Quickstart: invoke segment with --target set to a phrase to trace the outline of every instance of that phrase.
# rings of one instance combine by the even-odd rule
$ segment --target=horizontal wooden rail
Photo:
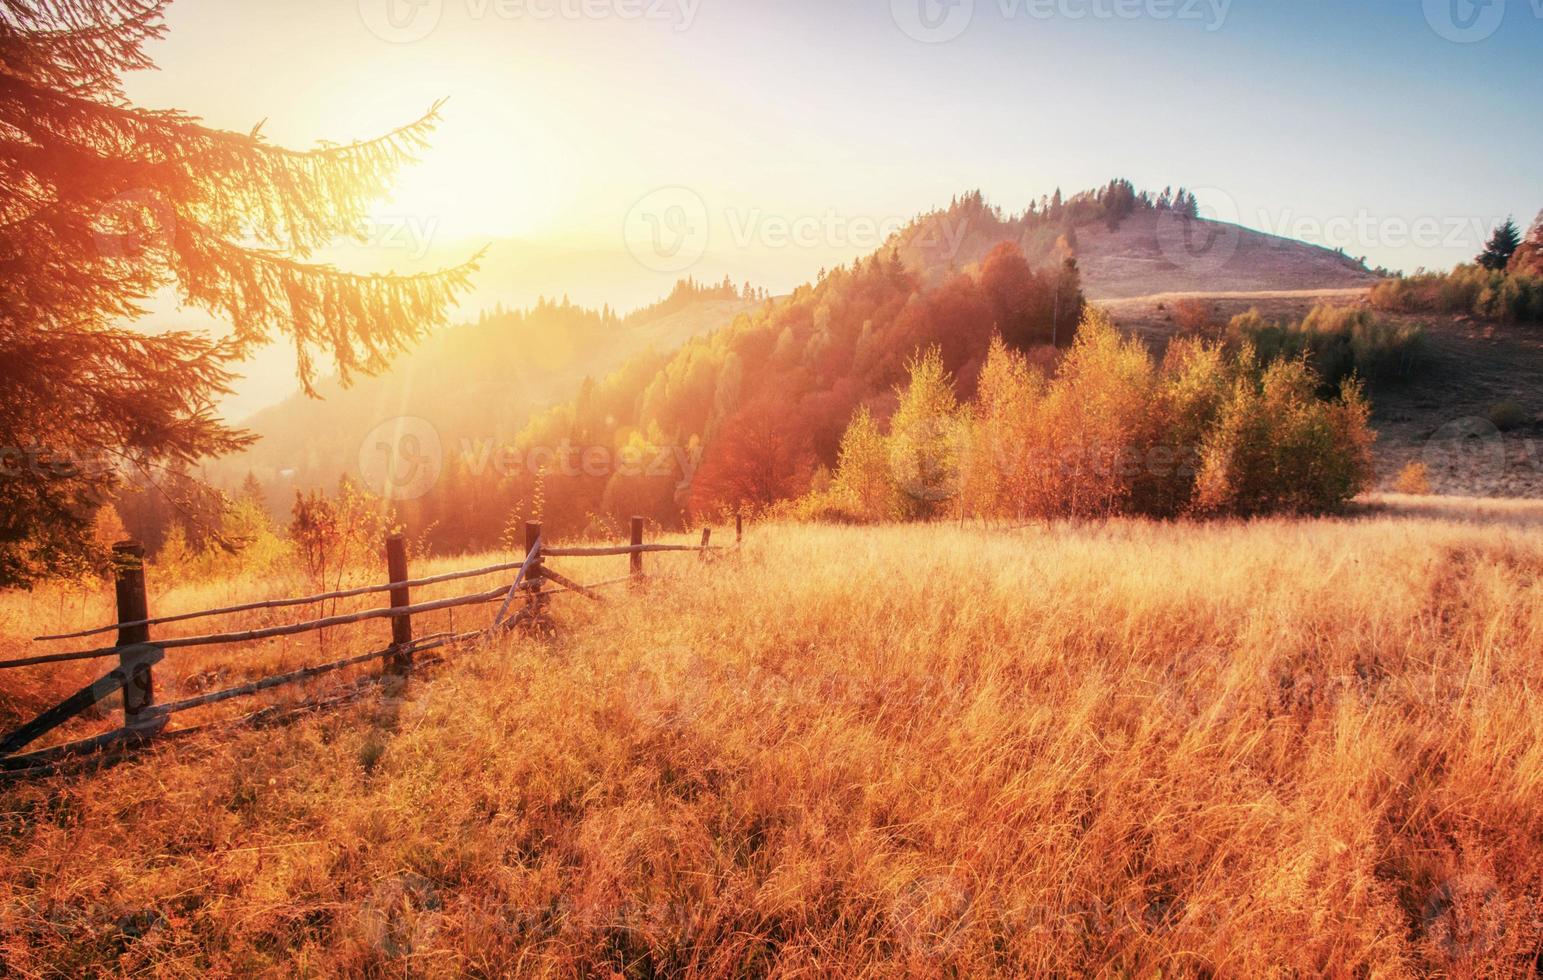
[[[403,615],[413,615],[504,600],[509,591],[501,587],[488,592],[427,602],[401,608],[386,607],[282,626],[228,633],[154,640],[156,646],[167,649],[249,642],[304,633],[371,620]],[[46,655],[9,661],[0,661],[0,670],[45,664],[104,658],[116,655],[120,648],[110,647],[95,650]]]
[[[396,645],[385,649],[320,665],[303,668],[285,674],[275,675],[241,686],[152,707],[148,711],[151,715],[166,716],[240,697],[254,695],[270,689],[306,680],[350,667],[384,659],[400,652]]]
[[[271,676],[243,685],[149,708],[147,712],[153,715],[169,715],[295,683],[376,660],[381,660],[403,652],[401,647],[394,645],[385,649],[332,662],[298,669],[289,673]],[[441,633],[406,645],[408,651],[415,653],[436,648],[438,641],[454,638],[455,634]],[[468,636],[477,634],[462,634]]]
[[[97,736],[44,749],[23,755],[14,755],[0,758],[0,770],[14,774],[43,769],[53,763],[74,756],[92,753],[122,743],[145,742],[163,726],[168,715],[240,696],[229,692],[219,692],[186,701],[153,707],[145,713],[153,719],[153,724],[146,730],[117,729]],[[484,633],[480,630],[459,634],[437,634],[414,642],[413,653],[421,653],[480,638]],[[363,664],[371,659],[381,659],[395,651],[390,649],[350,659]],[[339,662],[308,669],[320,674],[341,669],[348,664]],[[283,683],[294,683],[307,678],[301,670],[281,676]],[[188,729],[182,729],[170,734],[185,735],[199,731],[203,725]]]
[[[399,583],[382,584],[297,598],[257,601],[239,605],[116,624],[70,633],[35,637],[32,642],[44,642],[87,637],[126,628],[154,626],[244,612],[299,606],[386,592],[399,587],[417,588],[516,570],[522,567],[523,560],[471,570],[448,573]]]
[[[648,545],[584,548],[547,548],[542,551],[543,557],[558,558],[610,557],[667,552],[699,552],[705,550],[720,550],[715,547],[705,548],[695,545],[670,545],[654,544]]]
[[[581,585],[572,581],[552,570],[544,568],[542,572],[543,579],[551,582],[565,589],[584,596],[593,600],[603,601],[604,597],[594,590],[600,586],[591,586]],[[630,581],[631,576],[621,581]]]

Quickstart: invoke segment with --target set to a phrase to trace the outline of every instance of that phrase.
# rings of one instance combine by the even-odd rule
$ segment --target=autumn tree
[[[300,383],[310,392],[320,369],[330,364],[343,377],[377,371],[438,323],[467,284],[472,265],[420,276],[357,276],[311,261],[317,250],[360,228],[368,209],[424,142],[437,120],[436,111],[373,141],[295,150],[271,144],[257,128],[246,134],[215,130],[182,112],[143,109],[128,103],[120,80],[125,73],[154,67],[144,45],[163,34],[167,0],[5,0],[0,9],[0,198],[0,382],[7,395],[0,403],[0,495],[7,503],[0,524],[0,584],[22,584],[69,567],[92,553],[91,519],[125,475],[235,450],[251,439],[214,416],[213,403],[231,383],[233,366],[259,345],[280,339],[294,346]],[[167,292],[229,325],[223,337],[183,331],[153,334],[132,328],[153,297]]]
[[[1543,277],[1543,212],[1540,212],[1530,227],[1525,239],[1518,247],[1510,262],[1508,272],[1519,273]]]
[[[751,403],[726,422],[692,482],[691,494],[692,512],[699,514],[747,508],[753,510],[807,491],[816,460],[810,448],[805,423],[774,398],[768,396]]]
[[[1018,246],[1010,241],[995,246],[982,262],[980,283],[990,300],[997,330],[1004,341],[1013,346],[1022,348],[1048,339],[1033,321],[1036,293],[1041,288],[1034,271]]]
[[[961,463],[960,412],[952,380],[945,368],[940,348],[933,347],[911,360],[909,383],[899,392],[900,403],[892,419],[888,445],[892,469],[903,496],[903,504],[908,516],[927,517],[936,515],[957,494]]]
[[[863,406],[855,414],[842,439],[833,489],[836,500],[854,516],[869,521],[881,521],[895,518],[901,514],[901,502],[885,439],[868,408]]]

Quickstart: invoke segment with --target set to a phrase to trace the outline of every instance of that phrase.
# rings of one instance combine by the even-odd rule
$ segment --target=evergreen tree
[[[308,261],[315,251],[357,228],[437,122],[437,106],[416,122],[373,141],[299,151],[272,145],[256,129],[247,134],[211,130],[183,112],[143,110],[128,103],[120,83],[124,73],[153,68],[144,44],[163,35],[166,0],[7,0],[0,21],[0,157],[6,193],[0,204],[0,269],[7,287],[0,295],[0,444],[25,464],[0,466],[0,585],[25,583],[69,566],[91,552],[90,519],[126,472],[196,460],[242,447],[250,438],[214,417],[211,406],[233,378],[231,366],[255,348],[280,338],[295,346],[300,383],[311,392],[321,356],[343,376],[377,371],[436,324],[466,286],[474,262],[445,272],[408,277],[352,275]],[[126,327],[164,289],[230,325],[222,340],[189,331],[148,335]]]
[[[1506,221],[1495,229],[1484,250],[1476,259],[1478,264],[1492,271],[1504,270],[1521,243],[1520,231],[1509,216]]]
[[[266,491],[261,482],[252,471],[248,471],[244,479],[237,499],[242,502],[254,504],[266,513],[267,507],[267,496]]]

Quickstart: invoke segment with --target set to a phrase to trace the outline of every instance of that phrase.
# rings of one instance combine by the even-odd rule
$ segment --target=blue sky
[[[407,270],[455,263],[490,241],[496,248],[464,310],[530,303],[539,293],[628,309],[661,297],[682,274],[715,281],[726,274],[782,292],[829,267],[875,250],[885,231],[974,187],[1011,212],[1060,187],[1069,193],[1125,176],[1141,187],[1190,186],[1209,215],[1350,252],[1394,269],[1445,268],[1474,256],[1495,223],[1511,213],[1524,228],[1543,205],[1543,0],[1375,0],[1352,3],[1269,0],[235,0],[184,0],[171,8],[168,37],[152,49],[161,71],[133,76],[128,91],[139,104],[187,109],[217,126],[245,132],[262,119],[269,138],[296,147],[376,136],[449,96],[433,146],[362,232],[366,244],[329,255],[346,268]],[[293,389],[292,355],[278,348],[257,357],[227,410],[238,417]],[[645,246],[663,219],[679,214],[700,237],[674,261],[658,263]]]
[[[266,117],[270,136],[292,144],[370,136],[448,94],[446,122],[424,164],[405,177],[394,206],[445,242],[493,236],[612,246],[629,209],[657,187],[682,186],[703,198],[716,226],[732,208],[742,226],[757,215],[891,218],[915,214],[975,186],[1011,211],[1058,186],[1071,191],[1124,175],[1141,186],[1188,185],[1216,216],[1334,246],[1396,268],[1447,266],[1470,257],[1491,222],[1512,212],[1524,226],[1543,204],[1538,162],[1543,159],[1543,0],[1377,0],[1357,3],[1245,0],[427,0],[207,0],[173,6],[170,37],[154,51],[164,70],[136,78],[130,91],[144,103],[180,106],[242,131]],[[753,266],[760,244],[716,227],[711,255],[738,249],[736,266]],[[1482,39],[1460,44],[1441,35],[1471,17]],[[842,252],[843,241],[808,249],[810,269]],[[912,36],[926,23],[944,25],[928,42]]]

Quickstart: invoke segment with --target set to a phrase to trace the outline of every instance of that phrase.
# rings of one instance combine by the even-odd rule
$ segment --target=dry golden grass
[[[408,685],[401,700],[373,701],[277,730],[191,740],[87,779],[61,779],[0,789],[0,962],[16,976],[130,973],[701,975],[1194,974],[1534,975],[1543,933],[1543,505],[1385,497],[1377,511],[1354,519],[1194,526],[1130,522],[1006,531],[945,527],[753,527],[742,555],[705,568],[688,559],[659,559],[672,578],[601,608],[562,599],[557,636],[466,653]]]

